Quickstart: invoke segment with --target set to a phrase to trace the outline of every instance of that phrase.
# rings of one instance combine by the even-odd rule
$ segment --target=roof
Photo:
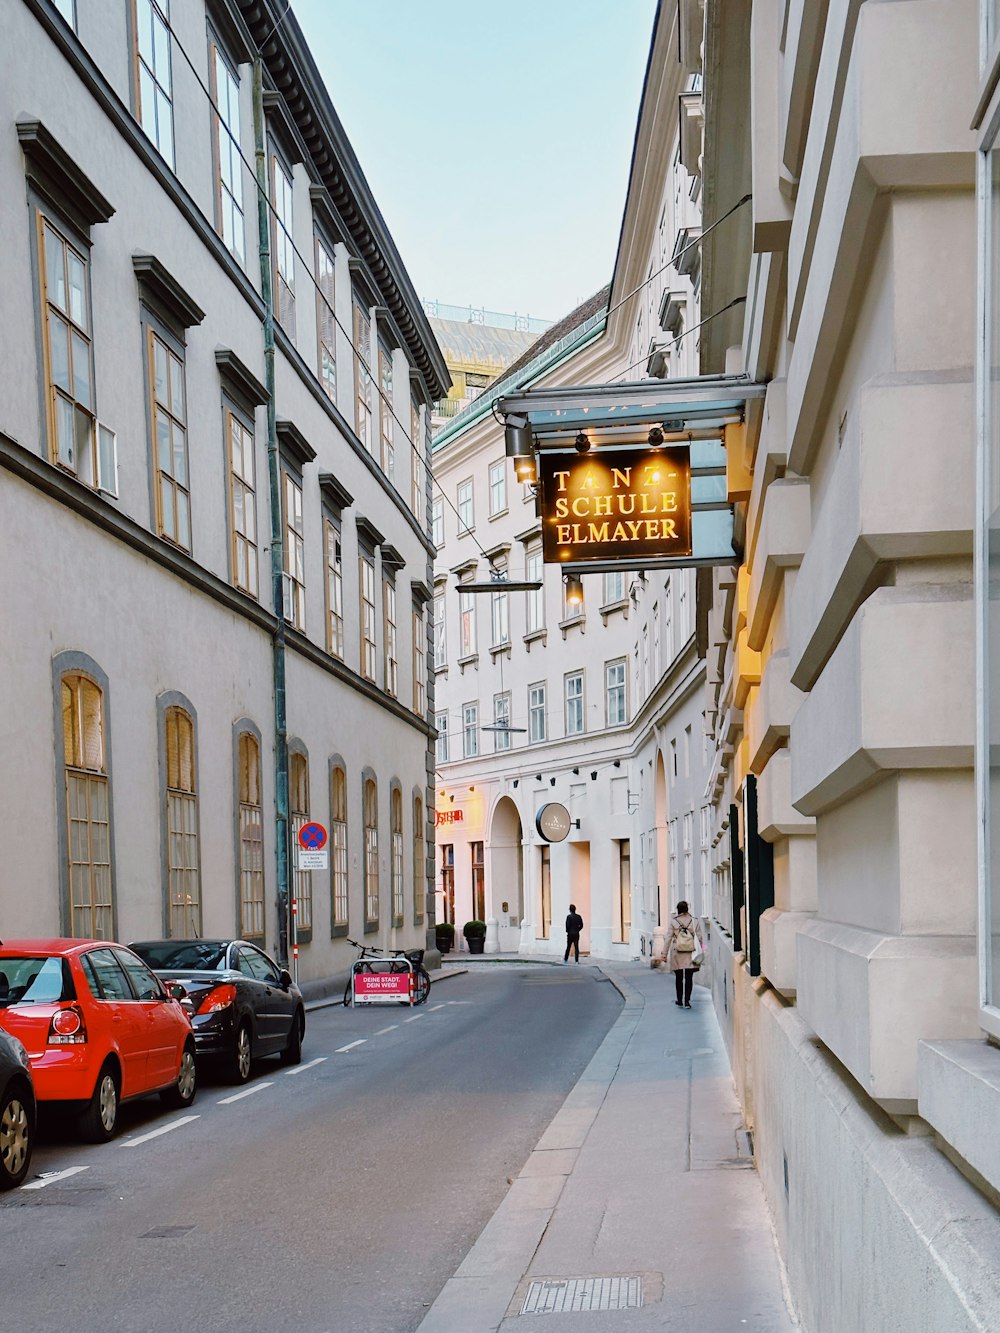
[[[610,282],[577,307],[536,339],[525,353],[502,372],[502,380],[508,380],[543,354],[546,350],[593,316],[604,310],[609,304],[611,289]],[[500,377],[492,383],[498,383]]]
[[[538,335],[528,331],[503,328],[471,322],[430,317],[430,325],[449,368],[480,367],[487,373],[497,373],[525,352],[536,340]]]
[[[82,951],[97,945],[105,946],[115,942],[104,940],[92,940],[62,937],[42,937],[40,938],[25,938],[0,940],[0,957],[9,956],[13,954],[48,954],[61,956]]]

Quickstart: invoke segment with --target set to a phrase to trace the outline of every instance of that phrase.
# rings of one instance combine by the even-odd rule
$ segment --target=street
[[[509,1185],[620,1011],[620,996],[597,969],[499,965],[435,985],[425,1009],[329,1007],[309,1013],[302,1065],[286,1070],[276,1060],[260,1062],[248,1087],[238,1090],[208,1075],[190,1112],[164,1112],[155,1098],[124,1107],[121,1136],[105,1147],[83,1147],[64,1124],[43,1125],[28,1184],[0,1201],[0,1225],[6,1238],[1,1325],[35,1333],[61,1328],[133,1330],[138,1333],[204,1326],[221,1333],[291,1326],[314,1333],[364,1328],[369,1333],[402,1333],[415,1327],[503,1198]]]

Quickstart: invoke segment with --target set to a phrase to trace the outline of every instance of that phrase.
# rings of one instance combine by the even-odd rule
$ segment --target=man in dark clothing
[[[567,942],[564,963],[568,961],[571,950],[575,950],[575,961],[579,965],[579,945],[580,935],[584,925],[583,919],[577,912],[574,904],[570,904],[566,924]]]

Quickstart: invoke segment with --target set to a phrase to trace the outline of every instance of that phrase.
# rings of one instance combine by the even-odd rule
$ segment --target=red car
[[[127,948],[110,942],[57,939],[0,941],[0,1026],[22,1043],[29,1054],[37,1102],[76,1105],[82,1137],[91,1142],[105,1142],[115,1135],[121,1102],[158,1091],[169,1107],[185,1107],[193,1101],[196,1089],[195,1043],[188,1015],[141,960]]]

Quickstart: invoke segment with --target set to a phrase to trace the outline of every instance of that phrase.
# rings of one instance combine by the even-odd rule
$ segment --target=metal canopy
[[[585,430],[596,445],[605,437],[610,444],[616,429],[659,425],[666,434],[715,431],[743,420],[747,401],[763,397],[767,387],[742,376],[722,375],[672,380],[655,379],[597,385],[530,390],[501,397],[497,403],[498,411],[508,417],[515,415],[527,417],[539,448],[564,445],[563,435]]]

